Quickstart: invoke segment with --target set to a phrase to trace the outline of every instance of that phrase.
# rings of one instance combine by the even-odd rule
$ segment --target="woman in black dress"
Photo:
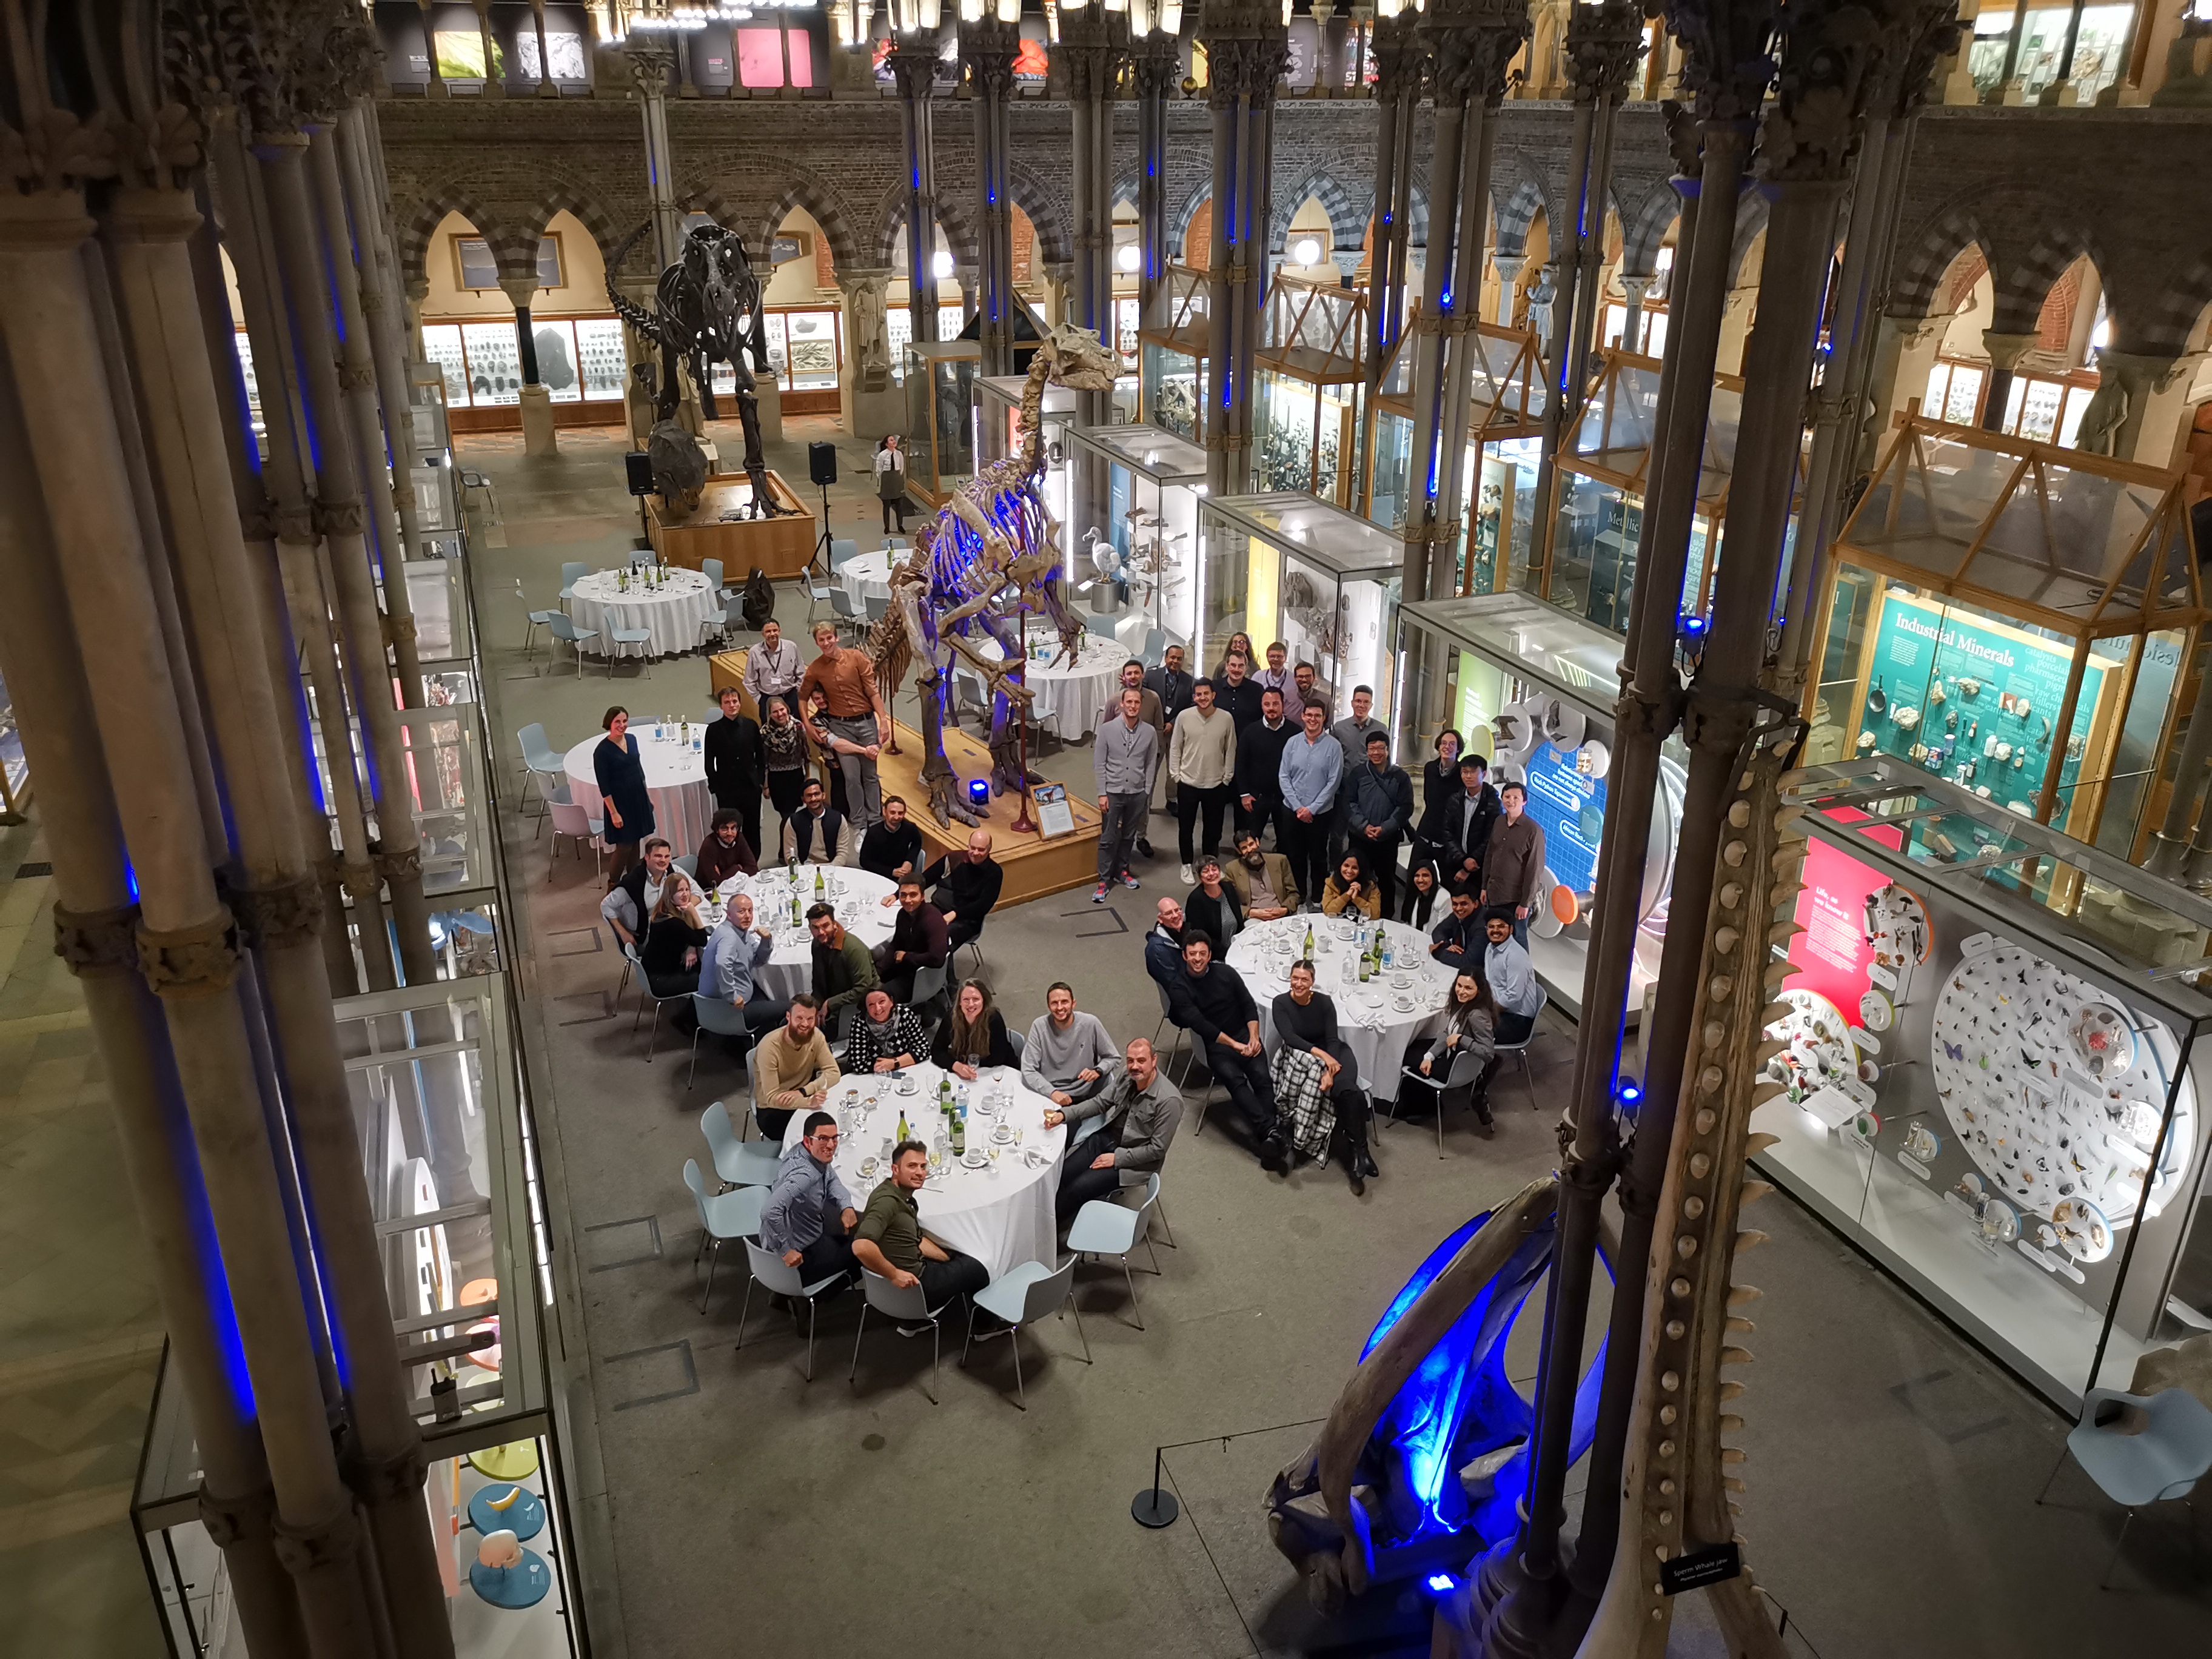
[[[593,751],[594,777],[604,804],[604,836],[613,854],[609,884],[611,890],[636,860],[642,841],[655,832],[654,814],[636,738],[629,734],[628,710],[617,705],[608,709],[602,720],[605,736]]]
[[[1273,1030],[1280,1043],[1309,1049],[1324,1066],[1323,1091],[1334,1100],[1336,1127],[1346,1142],[1343,1161],[1353,1194],[1364,1194],[1365,1180],[1380,1175],[1369,1152],[1367,1139],[1367,1103],[1359,1084],[1356,1059],[1340,1036],[1332,999],[1316,990],[1314,963],[1303,958],[1292,964],[1289,977],[1290,989],[1274,999],[1270,1010]]]
[[[1413,864],[1435,859],[1447,837],[1450,808],[1464,793],[1459,770],[1459,757],[1464,751],[1464,739],[1455,728],[1445,728],[1436,739],[1435,755],[1423,768],[1423,809],[1414,826],[1411,856]]]
[[[697,988],[699,955],[710,936],[699,910],[700,891],[679,870],[672,867],[645,929],[641,960],[647,982],[655,998],[677,997]]]

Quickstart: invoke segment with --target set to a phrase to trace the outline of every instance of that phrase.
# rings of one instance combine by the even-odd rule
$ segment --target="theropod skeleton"
[[[955,775],[943,751],[943,721],[956,659],[981,676],[990,696],[994,791],[1018,793],[1030,781],[1022,757],[1019,724],[1034,698],[1023,676],[1024,619],[1034,612],[1049,618],[1065,649],[1075,651],[1081,630],[1060,590],[1060,530],[1039,487],[1045,470],[1040,414],[1047,383],[1086,391],[1110,391],[1120,366],[1117,356],[1091,331],[1061,325],[1049,331],[1031,358],[1020,407],[1019,444],[1015,453],[958,484],[932,521],[918,529],[910,556],[891,571],[890,605],[870,635],[868,650],[887,703],[916,663],[925,752],[921,774],[939,824],[979,822],[958,794]],[[981,648],[987,639],[998,647],[995,659]]]
[[[621,319],[658,348],[660,362],[638,365],[640,380],[654,399],[656,421],[649,446],[656,485],[665,504],[688,512],[697,505],[698,489],[689,485],[690,458],[664,468],[664,459],[686,450],[698,454],[696,441],[674,418],[683,398],[679,362],[688,369],[707,419],[717,418],[710,368],[718,361],[732,364],[745,447],[744,466],[752,488],[751,517],[777,516],[780,512],[769,491],[753,370],[768,370],[762,284],[752,268],[741,236],[718,225],[698,226],[686,235],[678,260],[663,270],[657,284],[655,308],[649,312],[617,292],[611,275],[650,228],[649,222],[631,233],[606,260],[608,296]],[[703,453],[696,470],[703,477]]]

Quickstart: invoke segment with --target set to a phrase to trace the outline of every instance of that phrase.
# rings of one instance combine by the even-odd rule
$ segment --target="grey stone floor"
[[[1441,1160],[1425,1121],[1385,1136],[1382,1177],[1355,1200],[1334,1170],[1267,1176],[1220,1121],[1179,1138],[1167,1169],[1166,1202],[1177,1243],[1137,1285],[1147,1329],[1135,1329],[1117,1276],[1086,1270],[1080,1298],[1095,1364],[1084,1365],[1071,1324],[1052,1323],[1029,1348],[1030,1412],[1013,1410],[1002,1351],[963,1375],[947,1361],[934,1407],[923,1395],[927,1348],[872,1332],[858,1387],[847,1386],[854,1313],[826,1316],[811,1385],[787,1322],[757,1316],[744,1352],[735,1350],[738,1279],[726,1270],[702,1317],[690,1261],[699,1235],[679,1170],[699,1149],[697,1111],[741,1085],[726,1062],[702,1058],[696,1090],[609,1008],[614,959],[586,942],[598,893],[587,866],[549,864],[529,830],[509,826],[516,872],[527,893],[527,975],[553,1089],[541,1106],[562,1166],[570,1258],[580,1269],[601,1489],[589,1495],[610,1542],[628,1651],[687,1654],[742,1632],[779,1652],[892,1642],[924,1652],[1206,1655],[1425,1651],[1425,1606],[1391,1601],[1323,1624],[1267,1540],[1260,1501],[1269,1479],[1328,1411],[1381,1306],[1438,1237],[1551,1164],[1572,1032],[1548,1020],[1534,1049],[1534,1100],[1506,1085],[1495,1139],[1452,1119]],[[1765,1290],[1746,1416],[1748,1557],[1789,1623],[1791,1651],[1838,1656],[2203,1650],[2212,1637],[2212,1594],[2180,1507],[2135,1527],[2112,1593],[2096,1588],[2120,1519],[2075,1470],[2060,1476],[2051,1507],[2033,1504],[2067,1425],[1804,1212],[1778,1194],[1756,1218],[1773,1237],[1749,1267]],[[606,683],[520,660],[514,580],[548,604],[562,558],[612,556],[630,534],[615,440],[564,434],[561,459],[526,462],[514,442],[470,441],[461,456],[495,480],[505,523],[478,542],[495,732],[542,719],[557,748],[591,732],[605,702],[688,709],[706,697],[704,662],[678,659]],[[1138,944],[1152,898],[1175,872],[1155,863],[1143,891],[1096,909],[1078,892],[995,915],[986,938],[992,982],[1011,1019],[1028,1020],[1049,980],[1068,976],[1117,1037],[1152,1030],[1158,1012]],[[1160,1443],[1191,1442],[1166,1458],[1187,1518],[1163,1533],[1139,1530],[1127,1512]],[[876,540],[874,502],[852,483],[831,492],[838,532]],[[829,422],[791,421],[771,462],[798,477],[807,437],[839,437]],[[1716,1650],[1697,1607],[1684,1607],[1675,1650]],[[1042,769],[1088,786],[1087,755],[1079,749]],[[1534,1310],[1516,1338],[1516,1375],[1534,1371]],[[841,441],[848,479],[861,477],[862,449]]]

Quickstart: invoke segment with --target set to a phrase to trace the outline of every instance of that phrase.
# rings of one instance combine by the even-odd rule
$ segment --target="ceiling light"
[[[1135,272],[1139,268],[1140,258],[1139,249],[1134,243],[1123,245],[1117,252],[1115,258],[1119,269],[1124,272]]]
[[[1294,260],[1300,266],[1310,267],[1320,263],[1322,250],[1316,239],[1310,236],[1302,239],[1296,243],[1292,250]]]
[[[942,282],[952,276],[954,270],[954,261],[951,252],[940,250],[933,254],[931,267],[933,277],[939,282]]]

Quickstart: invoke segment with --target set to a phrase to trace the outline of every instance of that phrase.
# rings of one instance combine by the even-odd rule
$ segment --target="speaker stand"
[[[829,486],[825,483],[819,486],[822,501],[820,523],[821,527],[811,563],[819,563],[825,580],[834,574],[830,563],[833,541],[830,516]]]

